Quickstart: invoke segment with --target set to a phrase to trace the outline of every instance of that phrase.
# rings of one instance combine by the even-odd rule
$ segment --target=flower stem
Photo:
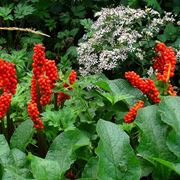
[[[47,152],[47,144],[46,140],[45,135],[43,132],[43,130],[38,130],[37,133],[37,137],[38,149],[38,153],[40,157],[44,158]]]
[[[12,119],[10,117],[10,106],[9,108],[6,115],[7,119],[7,139],[9,143],[11,138],[11,137],[14,131],[14,125]]]

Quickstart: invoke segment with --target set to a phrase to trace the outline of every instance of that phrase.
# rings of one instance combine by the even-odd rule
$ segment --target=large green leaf
[[[34,178],[37,180],[59,180],[60,178],[60,173],[61,171],[59,165],[57,161],[55,161],[44,159],[34,156],[32,156],[31,161],[31,166]]]
[[[25,121],[19,125],[17,129],[15,131],[11,138],[10,143],[11,148],[17,148],[21,150],[21,151],[25,151],[26,147],[30,142],[32,140],[33,132],[34,134],[33,124],[31,120],[27,120]]]
[[[159,106],[160,107],[161,115],[161,120],[166,123],[170,126],[172,127],[172,132],[171,130],[167,139],[167,144],[170,150],[179,158],[180,158],[180,109],[179,111],[180,103],[180,97],[165,97],[162,101]]]
[[[160,163],[165,166],[166,166],[174,171],[178,174],[180,175],[180,163],[173,163],[162,159],[156,158],[151,158],[151,159],[156,161]]]
[[[8,154],[10,151],[9,145],[8,144],[4,136],[5,135],[0,134],[0,159],[3,155],[4,157],[4,154]]]
[[[121,79],[117,79],[115,80],[102,80],[96,83],[96,85],[103,89],[105,91],[101,92],[100,90],[100,94],[106,98],[109,101],[113,104],[114,104],[119,101],[123,100],[129,104],[133,105],[137,100],[137,99],[142,98],[142,94],[138,89],[131,86],[126,80]]]
[[[51,145],[47,154],[46,159],[56,161],[59,163],[60,169],[60,174],[62,175],[69,169],[71,164],[73,163],[76,158],[77,157],[73,156],[73,152],[81,147],[90,145],[90,142],[88,137],[78,129],[73,129],[75,130],[70,130],[62,133],[58,136],[55,139]]]
[[[167,160],[173,160],[174,158],[173,154],[169,151],[168,147],[166,144],[166,137],[168,130],[168,126],[161,121],[158,105],[153,105],[145,108],[143,108],[138,111],[138,115],[135,121],[136,124],[139,128],[141,132],[139,145],[137,149],[139,155],[143,157],[145,159],[149,159],[147,158],[152,157],[161,158]],[[154,164],[154,176],[158,179],[164,179],[164,180],[169,178],[168,176],[170,172],[167,168],[163,166],[158,164]]]
[[[97,179],[97,168],[98,158],[94,157],[90,159],[87,163],[83,171],[82,176],[84,178],[88,178]]]
[[[99,120],[97,124],[97,132],[100,137],[100,141],[96,150],[96,152],[99,158],[98,165],[98,179],[109,180],[122,179],[135,180],[139,180],[140,178],[141,173],[140,169],[140,165],[130,145],[130,142],[127,134],[120,128],[116,125],[110,122],[102,120]]]

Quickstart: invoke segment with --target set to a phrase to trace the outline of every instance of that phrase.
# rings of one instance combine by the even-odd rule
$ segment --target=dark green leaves
[[[139,180],[140,176],[140,168],[139,164],[131,147],[129,143],[129,139],[126,133],[116,125],[110,122],[105,121],[103,120],[99,120],[97,126],[97,132],[100,137],[100,141],[97,150],[96,148],[96,152],[99,158],[98,165],[98,172],[97,174],[99,179],[107,180],[122,179],[135,180]]]

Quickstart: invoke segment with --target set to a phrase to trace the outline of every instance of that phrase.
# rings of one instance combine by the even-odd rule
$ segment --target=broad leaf
[[[109,180],[119,179],[138,180],[140,179],[141,172],[139,163],[130,145],[130,143],[128,135],[121,129],[116,125],[110,122],[102,120],[99,120],[97,124],[97,132],[100,137],[100,141],[96,150],[96,152],[99,158],[98,165],[98,179]]]
[[[3,157],[4,155],[9,153],[10,151],[9,145],[8,144],[4,136],[5,135],[0,134],[0,159],[2,155]]]
[[[171,169],[176,172],[176,173],[180,175],[180,163],[173,163],[162,159],[156,158],[151,158],[151,159],[156,161],[161,164]]]
[[[173,154],[170,152],[166,144],[166,137],[168,130],[168,126],[161,121],[160,116],[158,105],[153,105],[145,108],[143,108],[138,111],[138,115],[135,121],[141,132],[139,145],[137,149],[139,155],[143,157],[144,159],[148,159],[150,157],[154,157],[161,158],[169,160],[173,160],[174,158]],[[168,176],[170,172],[169,172],[167,168],[157,165],[159,164],[154,164],[155,168],[154,169],[154,177],[158,178],[159,179],[164,179],[164,180],[169,178]]]
[[[97,179],[97,168],[98,158],[94,157],[90,159],[87,163],[83,171],[82,176],[84,178],[92,178]]]
[[[60,174],[62,175],[69,169],[71,164],[74,162],[75,158],[75,156],[73,156],[73,152],[81,147],[90,145],[90,142],[88,137],[78,129],[73,129],[75,130],[70,130],[62,133],[58,136],[55,139],[51,145],[47,154],[46,159],[51,160],[57,161],[59,163],[60,169]]]
[[[172,131],[170,132],[168,137],[167,140],[167,144],[169,148],[174,154],[180,158],[180,109],[179,111],[180,103],[180,97],[165,97],[162,101],[159,106],[160,107],[161,115],[161,120],[166,123],[170,126],[172,127]]]
[[[27,120],[25,121],[19,125],[17,129],[15,131],[11,138],[10,143],[11,148],[17,148],[21,150],[21,151],[25,151],[26,147],[30,142],[32,140],[33,132],[34,134],[33,124],[31,120]]]
[[[57,161],[55,161],[44,159],[34,156],[32,156],[31,162],[31,166],[34,178],[37,180],[59,180],[60,178],[60,173],[61,171],[59,165]]]

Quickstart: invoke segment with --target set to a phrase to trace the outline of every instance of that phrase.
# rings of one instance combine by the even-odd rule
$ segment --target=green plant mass
[[[110,180],[180,180],[180,76],[179,72],[180,68],[180,0],[149,0],[145,1],[135,0],[26,0],[1,0],[0,5],[0,136],[0,179],[5,180]]]

